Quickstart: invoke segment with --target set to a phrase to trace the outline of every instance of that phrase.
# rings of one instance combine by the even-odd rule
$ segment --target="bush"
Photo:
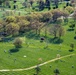
[[[74,43],[72,43],[70,44],[71,50],[74,50]]]
[[[16,48],[21,48],[22,46],[22,40],[20,38],[16,38],[13,44],[14,44]]]
[[[70,6],[66,7],[65,10],[67,10],[70,14],[74,12],[74,8]]]
[[[76,39],[76,36],[73,38]]]
[[[69,27],[73,29],[74,29],[75,25],[76,24],[70,24]]]

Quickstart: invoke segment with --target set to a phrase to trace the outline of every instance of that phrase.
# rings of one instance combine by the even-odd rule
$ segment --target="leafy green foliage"
[[[21,48],[22,46],[22,40],[19,38],[17,38],[15,39],[13,44],[14,44],[16,48]]]

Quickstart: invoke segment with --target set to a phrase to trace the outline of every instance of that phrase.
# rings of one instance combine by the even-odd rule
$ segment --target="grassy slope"
[[[66,35],[63,37],[61,38],[64,40],[61,47],[61,49],[59,52],[60,47],[59,44],[57,44],[49,43],[49,45],[47,49],[44,49],[45,45],[46,47],[46,42],[40,43],[40,41],[35,39],[36,38],[31,38],[31,39],[26,37],[26,34],[25,37],[21,37],[26,39],[25,40],[25,41],[23,45],[23,48],[22,48],[17,52],[11,54],[13,55],[9,54],[9,50],[15,47],[13,46],[12,41],[8,43],[8,42],[1,43],[0,41],[0,69],[7,69],[24,68],[29,67],[35,65],[37,65],[39,63],[38,59],[41,58],[42,58],[43,61],[41,62],[44,62],[51,59],[56,58],[56,55],[59,54],[62,56],[65,55],[69,54],[76,53],[76,51],[72,52],[67,51],[70,49],[70,43],[73,42],[74,42],[75,46],[76,44],[76,40],[74,40],[74,35],[75,37],[74,31],[70,31],[66,31]],[[76,73],[75,69],[76,69],[76,67],[74,68],[72,68],[72,65],[76,66],[75,63],[76,61],[76,55],[72,57],[73,58],[68,57],[64,59],[61,59],[65,61],[66,62],[57,61],[47,64],[41,67],[41,71],[40,75],[54,75],[53,71],[55,68],[59,68],[60,71],[60,75],[75,75]],[[33,69],[28,71],[14,72],[0,72],[1,75],[5,75],[3,74],[9,75],[7,74],[11,75],[13,74],[16,75],[22,75],[20,74],[27,75],[33,75],[35,72],[35,70]],[[68,26],[64,26],[66,30],[68,29]],[[27,47],[26,42],[29,43],[29,47]],[[14,61],[15,57],[17,59],[15,63]],[[0,16],[2,16],[2,12],[0,12]],[[25,58],[22,56],[26,55],[27,57]],[[7,51],[5,54],[4,50],[8,50]],[[76,45],[74,49],[76,50]],[[50,65],[52,66],[50,69]],[[21,8],[20,11],[22,10]],[[28,8],[27,10],[29,11]],[[46,11],[45,9],[44,11]],[[61,8],[61,5],[60,6]],[[50,35],[49,36],[50,38]]]
[[[20,49],[20,51],[14,53],[13,52],[11,56],[8,52],[8,51],[13,48],[15,47],[13,46],[12,42],[6,43],[8,42],[4,43],[0,43],[0,54],[1,52],[0,58],[0,62],[1,60],[0,65],[0,69],[5,69],[3,68],[7,69],[10,68],[8,69],[19,68],[24,68],[29,67],[35,65],[37,65],[39,63],[38,59],[41,58],[42,58],[43,61],[41,62],[44,62],[51,59],[56,58],[56,55],[59,54],[62,56],[65,55],[69,54],[76,53],[76,51],[72,52],[67,51],[70,49],[70,46],[69,46],[71,42],[74,42],[75,46],[76,44],[76,40],[73,39],[75,34],[74,35],[74,31],[70,31],[66,31],[66,34],[63,38],[64,40],[61,47],[61,49],[59,52],[60,47],[59,44],[55,44],[49,43],[47,44],[49,45],[47,49],[44,49],[45,45],[46,47],[46,42],[40,43],[40,41],[33,38],[29,39],[31,38],[26,38],[26,34],[24,38],[23,36],[22,39],[25,39],[25,41],[23,45],[23,48]],[[65,75],[66,72],[67,75],[70,74],[75,75],[75,67],[73,70],[72,65],[76,66],[75,64],[76,60],[75,61],[76,55],[72,57],[73,58],[68,57],[64,59],[61,59],[65,61],[66,62],[62,62],[58,61],[50,63],[41,67],[42,70],[40,75],[42,74],[47,75],[53,74],[53,70],[56,68],[60,68],[59,69],[61,73],[61,75]],[[25,73],[27,75],[29,74],[30,75],[35,72],[34,69],[29,71],[18,72],[18,74]],[[29,47],[28,48],[26,42],[29,43]],[[68,29],[68,26],[63,26],[67,29],[66,30]],[[5,54],[4,51],[6,48],[7,52]],[[14,62],[15,57],[17,59],[15,63]],[[27,57],[25,58],[22,56],[26,55]],[[52,67],[51,68],[48,66],[52,65]],[[76,45],[75,48],[73,49],[76,49]]]

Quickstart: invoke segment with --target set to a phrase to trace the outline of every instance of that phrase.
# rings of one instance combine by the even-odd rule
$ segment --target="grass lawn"
[[[18,50],[20,51],[17,51],[9,53],[10,50],[13,49],[14,49],[13,40],[11,41],[7,40],[10,42],[4,41],[6,42],[0,42],[0,54],[1,52],[0,57],[0,69],[11,69],[9,70],[14,69],[27,68],[38,64],[41,63],[45,62],[49,60],[51,60],[57,57],[57,54],[60,54],[60,56],[63,56],[71,54],[76,53],[76,45],[73,52],[68,51],[72,48],[70,48],[70,43],[73,42],[74,42],[75,46],[76,44],[76,40],[74,40],[74,35],[75,37],[74,31],[67,31],[68,27],[68,26],[65,25],[64,27],[66,28],[66,32],[65,36],[62,37],[63,41],[61,47],[60,44],[54,43],[48,40],[51,39],[50,35],[47,36],[50,38],[46,38],[46,40],[45,41],[41,43],[38,37],[36,36],[32,36],[31,38],[29,37],[33,34],[26,35],[25,33],[25,35],[20,38],[22,38],[24,43],[23,42],[23,47]],[[48,75],[46,74],[51,75],[49,74],[53,75],[53,70],[57,68],[60,70],[60,74],[63,75],[65,75],[65,73],[68,75],[68,74],[71,75],[75,75],[75,71],[76,73],[75,69],[76,67],[74,68],[72,68],[72,65],[76,66],[75,64],[76,60],[75,61],[76,55],[73,55],[75,56],[64,58],[62,59],[54,62],[52,62],[40,67],[41,69],[40,75]],[[14,73],[17,75],[21,74],[32,75],[30,74],[34,75],[32,74],[36,72],[35,71],[34,69],[26,71],[14,72],[5,72],[6,74],[7,75],[9,74],[10,75]],[[42,61],[39,61],[39,58],[42,58]],[[48,47],[46,48],[45,48],[47,45],[48,43]],[[6,52],[3,51],[6,50]],[[2,72],[0,72],[0,73],[4,73]],[[51,64],[51,69],[50,67]],[[62,62],[60,61],[62,60]],[[27,57],[24,57],[25,56]]]
[[[61,39],[62,42],[60,44],[57,40],[56,42],[57,38],[54,42],[53,40],[53,36],[52,36],[48,33],[47,37],[46,37],[44,42],[40,42],[40,38],[41,37],[44,36],[44,29],[42,30],[40,37],[39,36],[38,36],[31,32],[28,32],[21,36],[19,36],[23,41],[23,43],[22,48],[15,50],[14,50],[15,48],[13,44],[14,38],[16,37],[6,37],[4,41],[5,42],[0,42],[0,70],[6,69],[11,69],[9,70],[16,69],[21,69],[28,68],[32,66],[38,65],[39,63],[43,63],[49,60],[51,60],[57,58],[57,54],[60,54],[61,57],[64,56],[71,54],[75,54],[75,55],[60,59],[46,64],[42,66],[40,66],[41,71],[40,71],[39,75],[54,75],[54,71],[57,67],[59,69],[60,73],[60,75],[75,75],[76,73],[76,39],[74,39],[74,36],[76,36],[75,31],[71,31],[67,30],[69,29],[69,23],[66,25],[64,25],[65,31],[66,29],[66,33],[62,38],[61,36],[62,41]],[[2,72],[0,71],[0,75],[34,75],[35,71],[35,69],[30,69],[32,70],[22,71],[16,71]],[[18,15],[18,12],[21,12],[21,15],[24,15],[32,11],[32,12],[36,11],[31,9],[33,8],[27,9],[28,8],[23,8],[23,7],[20,3],[20,2],[15,3],[19,6],[17,10],[16,11],[15,15]],[[70,44],[73,42],[75,46],[74,49],[74,51],[68,51],[71,49],[70,46]],[[59,8],[63,8],[61,7],[65,6],[65,3],[61,4],[59,4]],[[3,15],[4,11],[0,11],[0,18],[2,18],[2,13]],[[9,9],[5,8],[5,11],[10,10],[12,11],[13,6],[11,9]],[[47,9],[46,9],[41,12],[47,11]],[[38,60],[41,59],[42,59],[42,61]],[[11,4],[12,5],[13,5],[12,1]],[[36,5],[35,3],[34,6]]]

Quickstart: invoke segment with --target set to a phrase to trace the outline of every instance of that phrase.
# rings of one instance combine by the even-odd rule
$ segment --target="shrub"
[[[13,44],[14,44],[16,48],[21,48],[22,46],[22,40],[19,38],[17,38],[15,39]]]
[[[72,43],[70,44],[71,50],[74,50],[74,43]]]
[[[66,7],[65,10],[67,10],[70,14],[74,12],[74,8],[70,6]]]

